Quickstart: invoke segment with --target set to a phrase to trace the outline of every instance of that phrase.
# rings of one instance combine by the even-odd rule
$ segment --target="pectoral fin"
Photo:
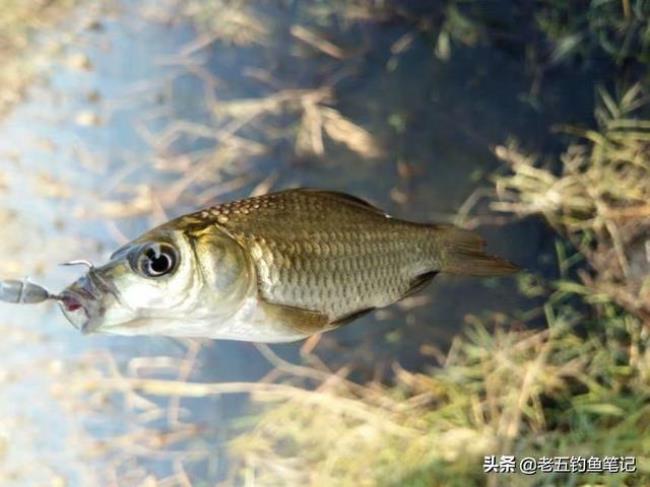
[[[265,316],[275,322],[283,324],[290,328],[306,335],[311,335],[325,330],[330,328],[329,317],[325,314],[319,312],[291,306],[263,302],[262,306],[264,310]]]

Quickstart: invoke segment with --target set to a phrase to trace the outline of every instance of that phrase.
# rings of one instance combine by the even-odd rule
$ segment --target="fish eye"
[[[137,271],[146,277],[159,277],[170,273],[175,270],[178,262],[178,257],[176,249],[171,245],[164,243],[152,243],[145,246],[138,255],[135,266]]]

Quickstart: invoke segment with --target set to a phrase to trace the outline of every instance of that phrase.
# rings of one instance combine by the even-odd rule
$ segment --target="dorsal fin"
[[[328,197],[334,199],[356,206],[361,207],[365,209],[389,218],[389,216],[385,211],[375,206],[361,198],[337,191],[325,190],[314,188],[298,188],[290,191],[292,191],[315,194],[325,197]]]

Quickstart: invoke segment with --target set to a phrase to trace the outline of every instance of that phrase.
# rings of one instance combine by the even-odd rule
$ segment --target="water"
[[[349,192],[369,200],[396,215],[421,221],[449,219],[487,174],[499,167],[489,148],[515,137],[532,151],[553,151],[549,128],[560,121],[590,122],[593,93],[587,72],[546,78],[540,93],[542,112],[526,100],[531,81],[517,56],[495,47],[455,48],[448,62],[434,58],[430,40],[403,22],[357,22],[346,28],[342,16],[305,17],[306,6],[323,7],[319,1],[260,8],[254,16],[268,34],[242,47],[219,39],[196,48],[197,31],[174,8],[126,2],[99,17],[100,29],[84,29],[47,76],[48,83],[32,88],[30,95],[1,125],[0,170],[6,181],[0,204],[4,232],[0,247],[2,276],[21,278],[26,273],[55,292],[73,280],[79,271],[55,265],[78,257],[102,262],[113,249],[154,225],[213,199],[228,200],[248,195],[261,183],[273,189],[295,186],[315,186]],[[188,345],[163,338],[81,337],[52,306],[18,307],[0,304],[0,323],[8,337],[3,344],[5,385],[0,391],[1,437],[11,444],[4,460],[14,482],[30,485],[60,473],[73,485],[107,484],[110,470],[105,460],[87,461],[88,445],[81,437],[109,438],[143,424],[120,398],[109,408],[87,406],[102,413],[75,412],[73,400],[66,400],[67,362],[80,363],[71,378],[93,359],[105,365],[101,351],[109,351],[124,374],[137,357],[187,357]],[[522,302],[512,282],[441,277],[425,292],[422,305],[411,309],[392,307],[322,337],[318,350],[328,364],[355,363],[359,380],[387,373],[394,360],[408,368],[423,368],[435,360],[419,352],[423,342],[443,347],[463,328],[464,316],[488,311],[514,312]],[[324,156],[296,151],[294,141],[300,109],[255,116],[233,130],[233,118],[216,118],[213,111],[233,100],[265,97],[283,90],[316,90],[328,84],[334,93],[327,105],[372,134],[384,155],[370,158],[324,135]],[[213,482],[223,476],[225,462],[221,449],[227,430],[247,407],[244,395],[184,400],[182,419],[206,427],[197,440],[181,443],[173,459],[183,459],[191,478]],[[272,369],[252,344],[222,341],[203,341],[190,379],[197,381],[257,381]],[[540,222],[524,222],[503,227],[481,227],[492,251],[530,268],[543,268],[552,243]],[[160,476],[179,474],[168,457],[154,459],[145,452],[121,447],[126,453],[111,458],[120,462],[115,475],[123,480],[141,478],[140,466]],[[298,24],[318,31],[350,55],[341,61],[316,50],[289,33]],[[61,30],[46,35],[53,39],[89,18],[89,7],[82,7]],[[301,343],[273,346],[278,355],[298,362]],[[87,71],[70,68],[66,60],[83,53],[93,66]],[[171,428],[164,416],[144,424],[158,432]],[[194,450],[205,452],[196,462],[184,456]],[[175,379],[174,372],[164,371],[153,375]],[[399,41],[408,48],[393,54]],[[25,472],[26,464],[40,466]]]

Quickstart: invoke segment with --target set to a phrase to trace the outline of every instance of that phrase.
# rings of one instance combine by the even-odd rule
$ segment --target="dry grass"
[[[637,486],[650,479],[650,443],[640,440],[650,435],[650,410],[645,402],[650,395],[650,350],[646,349],[647,332],[628,315],[622,315],[610,304],[606,321],[591,321],[592,330],[586,335],[577,329],[590,316],[578,314],[568,303],[572,295],[558,288],[543,310],[547,326],[538,331],[513,331],[501,319],[492,323],[476,319],[465,336],[456,338],[442,365],[423,373],[409,372],[394,364],[395,382],[358,384],[348,380],[349,366],[336,371],[287,363],[264,346],[259,349],[277,368],[266,380],[256,383],[200,383],[154,377],[162,371],[181,370],[180,362],[166,358],[133,359],[123,373],[115,365],[88,364],[88,368],[64,370],[63,398],[71,404],[96,405],[105,410],[107,401],[124,405],[131,418],[124,433],[89,445],[87,450],[111,457],[124,478],[141,479],[133,468],[128,468],[131,456],[172,459],[179,470],[168,485],[178,485],[183,465],[219,455],[205,448],[187,451],[182,445],[202,434],[182,412],[182,399],[247,392],[260,410],[251,431],[247,428],[230,443],[230,457],[235,461],[227,485],[297,486],[348,485],[498,485],[497,478],[482,474],[482,455],[505,454],[540,456],[564,455],[637,455],[640,473],[625,477]],[[511,485],[556,485],[560,478],[510,477]],[[608,481],[604,476],[571,477],[579,484]],[[160,425],[157,418],[184,418]],[[320,363],[314,352],[309,352],[311,363]],[[162,403],[157,398],[171,398],[175,403]]]
[[[562,172],[557,176],[533,157],[521,154],[515,147],[498,146],[495,151],[497,156],[508,163],[512,173],[498,178],[496,183],[498,201],[492,204],[493,209],[523,216],[540,214],[562,234],[566,236],[590,264],[591,272],[581,272],[582,282],[590,288],[594,294],[606,296],[640,317],[650,326],[650,246],[648,238],[650,231],[650,122],[633,118],[633,114],[647,99],[639,84],[630,89],[617,102],[605,92],[601,92],[601,103],[596,115],[600,125],[599,130],[579,130],[568,127],[562,129],[580,137],[581,141],[570,146],[562,157]]]
[[[218,102],[214,105],[214,113],[221,124],[228,126],[235,125],[238,129],[260,118],[284,115],[292,115],[298,118],[299,122],[295,137],[295,150],[297,154],[323,156],[325,152],[324,134],[333,141],[345,145],[348,149],[365,159],[379,158],[383,152],[378,142],[368,131],[344,116],[338,110],[328,105],[333,102],[333,94],[331,86],[317,89],[297,90],[290,89],[279,91],[265,97]]]
[[[213,1],[187,1],[179,2],[179,7],[185,15],[192,19],[204,36],[202,40],[206,42],[219,41],[239,46],[247,46],[253,44],[262,44],[268,41],[273,19],[262,17],[259,11],[253,11],[246,1],[236,0],[215,0]]]
[[[638,440],[648,434],[650,411],[642,400],[650,393],[647,384],[650,356],[643,345],[647,334],[636,331],[622,339],[586,339],[572,329],[579,318],[570,313],[554,315],[559,309],[548,306],[548,328],[533,333],[498,330],[493,334],[481,324],[474,326],[465,338],[457,338],[443,366],[423,375],[396,368],[396,383],[389,386],[373,383],[362,385],[350,384],[335,376],[319,384],[314,392],[284,393],[275,404],[266,404],[258,425],[232,442],[231,452],[239,461],[233,478],[247,485],[497,485],[499,479],[482,474],[482,455],[507,454],[539,456],[574,455],[637,454],[640,465],[639,479],[648,479],[650,446]],[[554,485],[554,478],[510,478],[510,485]],[[616,351],[625,356],[623,369],[614,356]],[[598,475],[580,477],[580,484],[598,479]],[[624,343],[628,338],[634,354],[627,355]],[[617,324],[617,331],[634,324],[630,322]],[[627,393],[620,392],[621,383],[631,390]]]
[[[0,70],[0,116],[4,115],[18,102],[23,98],[30,83],[52,56],[56,54],[60,46],[44,43],[38,46],[34,46],[33,37],[37,32],[44,30],[63,19],[66,14],[79,0],[58,0],[54,1],[40,0],[4,0],[0,9],[0,56],[2,63]]]

